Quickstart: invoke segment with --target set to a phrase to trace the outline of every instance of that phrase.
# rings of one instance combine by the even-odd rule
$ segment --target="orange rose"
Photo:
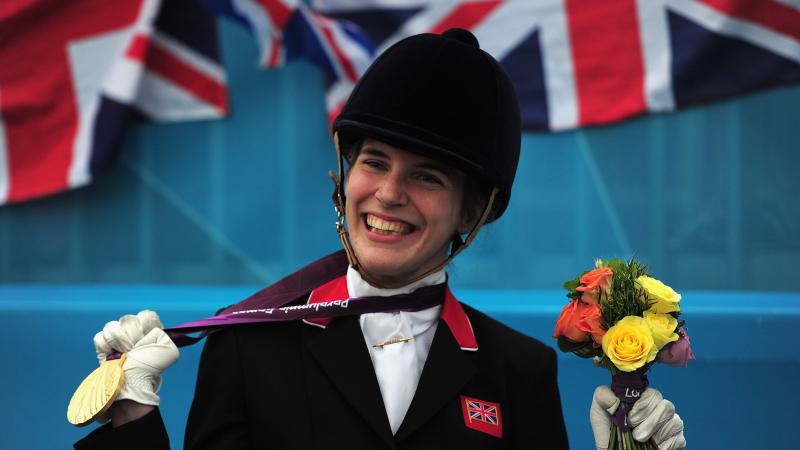
[[[579,323],[586,308],[590,306],[582,303],[578,300],[572,300],[564,307],[557,321],[553,337],[556,338],[563,336],[573,342],[581,342],[585,341],[589,338],[589,334],[579,328]]]
[[[585,305],[585,306],[581,311],[581,318],[577,324],[578,329],[591,335],[591,336],[595,343],[602,344],[603,335],[607,332],[601,326],[601,310],[599,305],[595,304]]]
[[[613,272],[611,268],[607,267],[602,267],[588,272],[581,276],[579,280],[580,284],[575,290],[582,293],[581,299],[584,303],[591,304],[598,304],[600,292],[605,296],[610,295]]]

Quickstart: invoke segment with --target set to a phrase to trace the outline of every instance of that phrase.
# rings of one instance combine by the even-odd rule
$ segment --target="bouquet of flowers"
[[[694,359],[688,335],[680,318],[680,294],[658,280],[649,276],[646,267],[634,259],[626,262],[618,259],[595,261],[595,268],[564,284],[570,300],[558,318],[553,337],[557,339],[559,349],[586,358],[593,358],[596,365],[610,369],[612,376],[612,389],[621,402],[612,418],[609,449],[641,450],[658,449],[653,442],[640,443],[634,440],[626,418],[632,406],[649,384],[646,373],[655,361],[685,367],[689,359]]]

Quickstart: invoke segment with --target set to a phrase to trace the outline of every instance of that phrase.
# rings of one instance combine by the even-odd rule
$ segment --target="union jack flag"
[[[327,76],[328,85],[326,101],[330,122],[336,117],[358,79],[366,70],[376,54],[375,41],[362,28],[347,20],[338,20],[306,6],[298,0],[202,0],[209,10],[232,19],[250,30],[259,43],[261,50],[260,64],[266,68],[276,68],[298,59],[307,59],[322,69]],[[365,5],[371,5],[368,0]]]
[[[502,425],[500,407],[500,403],[493,403],[462,395],[460,396],[465,425],[470,428],[498,437],[502,437]]]
[[[143,0],[110,1],[106,0],[17,0],[0,4],[0,204],[39,197],[86,184],[114,162],[124,124],[135,110],[154,120],[167,121],[221,117],[228,110],[224,71],[219,63],[214,18],[193,0]]]
[[[497,58],[511,75],[521,101],[523,124],[527,129],[563,130],[586,125],[604,124],[643,113],[671,111],[689,105],[753,90],[800,81],[800,5],[797,0],[609,0],[605,1],[549,0],[314,0],[312,9],[294,0],[205,0],[208,4],[250,28],[261,43],[263,66],[274,67],[294,58],[309,57],[328,73],[327,110],[332,120],[339,112],[356,79],[375,56],[399,39],[422,32],[439,33],[450,27],[468,28],[477,36],[483,49]]]
[[[326,105],[331,122],[338,114],[358,78],[378,54],[399,39],[422,32],[440,32],[451,27],[469,28],[478,38],[483,49],[495,56],[511,75],[520,98],[523,124],[526,129],[562,130],[587,125],[604,124],[643,113],[671,111],[681,107],[767,87],[800,82],[800,0],[496,0],[313,0],[311,8],[298,0],[199,0],[207,7],[248,27],[261,45],[261,64],[270,69],[302,57],[316,63],[327,75]],[[221,117],[227,111],[225,76],[219,61],[213,18],[201,11],[197,0],[136,0],[111,2],[104,0],[18,0],[0,5],[0,204],[34,198],[85,184],[113,163],[124,122],[135,111],[160,121]]]
[[[497,417],[497,407],[480,402],[467,400],[466,404],[469,414],[469,419],[484,422],[493,425],[497,425],[498,422]]]

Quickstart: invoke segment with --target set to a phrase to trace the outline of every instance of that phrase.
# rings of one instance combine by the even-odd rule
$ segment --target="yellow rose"
[[[677,341],[680,337],[675,331],[677,327],[678,323],[676,318],[669,314],[660,314],[649,311],[644,311],[644,318],[651,330],[655,346],[659,351],[668,343]]]
[[[604,353],[619,370],[625,372],[632,372],[655,359],[658,352],[649,326],[642,317],[634,316],[626,316],[620,320],[613,326],[608,329],[602,340],[602,348]]]
[[[641,276],[636,279],[636,283],[647,293],[648,299],[651,304],[650,311],[655,313],[664,314],[672,312],[680,311],[679,303],[681,299],[681,295],[677,293],[671,288],[658,280],[647,276]]]

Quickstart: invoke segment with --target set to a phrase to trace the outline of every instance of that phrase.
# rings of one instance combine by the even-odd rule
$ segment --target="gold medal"
[[[73,395],[68,406],[67,418],[70,423],[76,426],[84,426],[92,422],[98,416],[106,412],[118,395],[124,383],[124,371],[122,367],[127,355],[123,353],[120,358],[102,362],[100,366],[84,379]]]

